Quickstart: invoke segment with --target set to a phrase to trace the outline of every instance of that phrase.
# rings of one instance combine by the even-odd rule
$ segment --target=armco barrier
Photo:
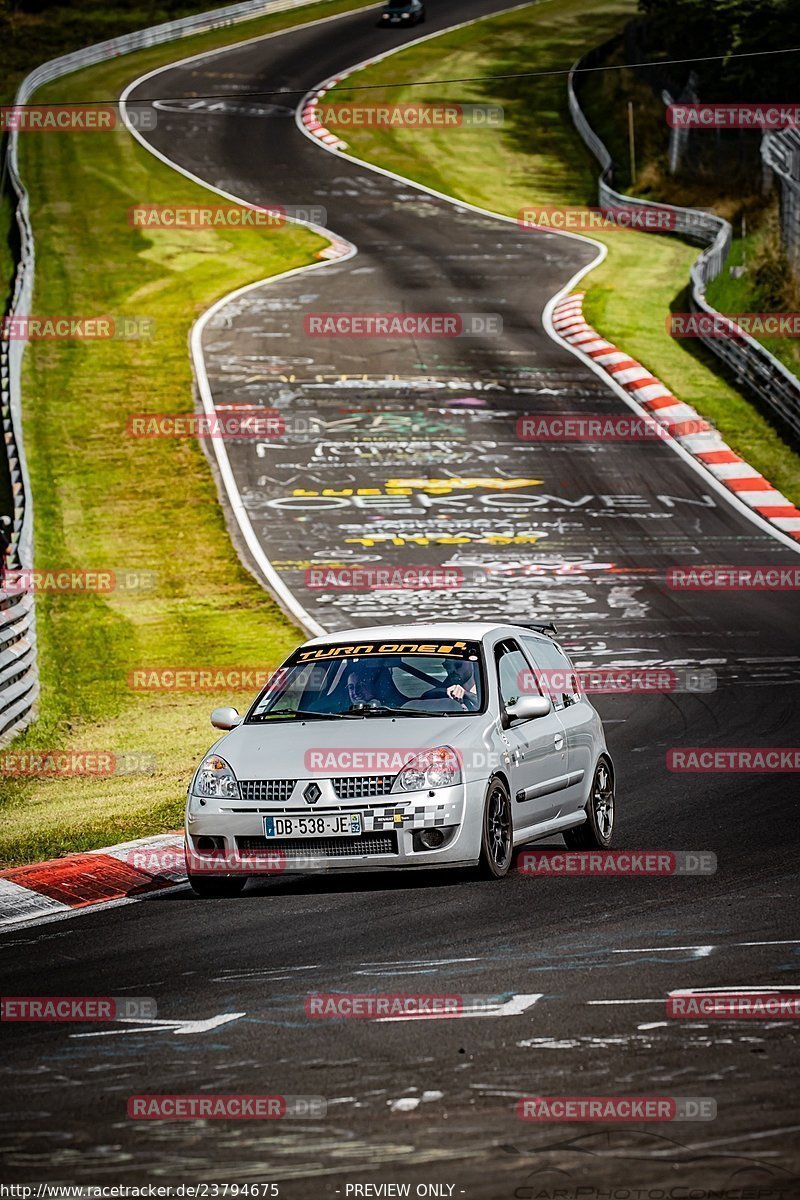
[[[598,183],[599,204],[601,208],[631,207],[669,209],[675,216],[674,232],[705,247],[690,271],[690,305],[693,311],[705,313],[724,321],[723,317],[706,301],[705,292],[708,284],[722,272],[731,245],[732,233],[730,224],[722,218],[702,210],[659,204],[619,193],[611,186],[613,163],[608,150],[591,127],[578,101],[574,85],[576,72],[592,67],[602,59],[611,43],[605,43],[577,61],[568,75],[568,103],[573,122],[582,139],[602,167]],[[744,332],[730,337],[701,337],[703,343],[727,364],[739,383],[749,388],[773,410],[796,437],[800,438],[800,381],[758,341]]]
[[[780,214],[781,242],[795,277],[800,281],[800,129],[788,128],[784,130],[765,132],[761,145],[761,155],[764,165],[778,178],[780,186]]]
[[[127,53],[265,15],[307,6],[314,0],[246,0],[238,3],[117,37],[43,63],[26,76],[16,93],[15,104],[26,104],[39,87],[70,73]],[[33,596],[13,597],[0,592],[0,744],[17,734],[34,718],[39,685],[36,651],[35,611]],[[22,435],[21,412],[21,371],[24,340],[0,341],[0,412],[13,492],[13,525],[7,563],[10,567],[33,567],[33,509]],[[15,217],[18,225],[20,250],[9,316],[24,317],[31,315],[34,279],[35,255],[28,196],[19,172],[17,131],[12,129],[8,135],[6,166],[10,183],[16,197]]]

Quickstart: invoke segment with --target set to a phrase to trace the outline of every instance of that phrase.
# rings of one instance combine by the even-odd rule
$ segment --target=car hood
[[[375,718],[286,722],[271,725],[251,724],[241,725],[221,738],[213,748],[230,766],[238,779],[310,778],[340,774],[366,775],[398,772],[397,758],[405,761],[415,753],[442,745],[458,746],[466,731],[477,723],[482,726],[487,720],[486,714],[445,717],[438,715],[401,719]]]

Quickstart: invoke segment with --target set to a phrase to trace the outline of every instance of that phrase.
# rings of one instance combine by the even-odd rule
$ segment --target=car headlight
[[[460,757],[454,749],[448,746],[442,746],[434,749],[424,751],[416,755],[401,769],[396,778],[393,790],[412,791],[440,788],[462,783],[462,777]]]
[[[239,799],[240,795],[238,783],[232,770],[225,760],[216,755],[211,755],[203,760],[196,774],[192,787],[192,793],[197,796],[220,799]]]

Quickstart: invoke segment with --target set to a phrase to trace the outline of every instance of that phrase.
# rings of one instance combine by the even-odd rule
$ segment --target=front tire
[[[247,877],[223,877],[211,878],[201,875],[196,875],[188,873],[188,881],[196,896],[203,899],[222,898],[232,898],[240,895],[247,881]]]
[[[501,779],[493,779],[490,784],[484,806],[479,871],[482,878],[489,879],[501,879],[508,873],[513,854],[512,814],[510,797],[507,788]]]
[[[609,760],[603,757],[598,762],[593,779],[591,793],[586,807],[587,819],[582,825],[564,832],[563,836],[568,849],[606,849],[610,847],[613,835],[615,812],[615,797],[613,769]]]

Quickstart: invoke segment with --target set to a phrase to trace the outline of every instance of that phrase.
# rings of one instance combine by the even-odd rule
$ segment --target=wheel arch
[[[503,770],[498,768],[491,773],[487,782],[487,793],[495,780],[499,779],[504,785],[510,798],[513,799],[511,791],[511,787],[509,778]]]

